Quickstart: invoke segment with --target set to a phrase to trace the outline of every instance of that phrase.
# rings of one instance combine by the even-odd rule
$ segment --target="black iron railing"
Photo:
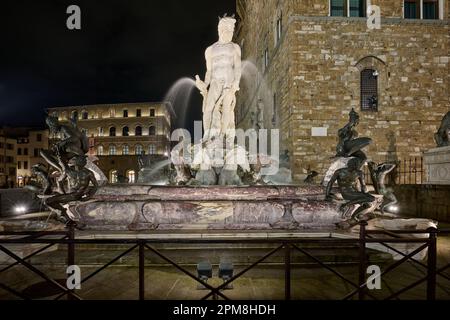
[[[299,252],[353,287],[352,291],[342,298],[346,300],[351,299],[357,295],[360,300],[368,298],[378,299],[368,290],[366,276],[368,261],[367,244],[380,244],[402,256],[401,260],[395,262],[385,268],[380,277],[384,276],[408,261],[424,269],[424,276],[401,290],[384,298],[388,300],[396,298],[401,294],[414,288],[423,283],[427,282],[426,296],[428,300],[436,300],[436,280],[438,276],[450,282],[450,276],[444,272],[450,268],[450,264],[441,267],[437,267],[437,236],[441,234],[450,234],[450,230],[436,230],[438,229],[400,231],[366,230],[367,223],[362,222],[358,238],[322,238],[222,239],[76,239],[74,227],[70,225],[65,232],[0,232],[0,250],[16,261],[0,270],[0,288],[22,299],[30,299],[24,293],[8,286],[2,282],[1,274],[20,264],[55,287],[60,293],[55,300],[63,298],[80,300],[83,298],[74,291],[68,289],[31,264],[28,260],[38,254],[56,245],[67,246],[67,266],[76,265],[76,245],[98,245],[127,244],[132,246],[113,259],[82,279],[80,283],[85,283],[110,266],[135,250],[138,250],[138,261],[139,299],[145,300],[145,252],[149,251],[205,287],[209,292],[201,299],[220,299],[230,300],[222,291],[236,280],[280,251],[284,252],[284,296],[286,300],[291,300],[292,271],[295,267],[292,262],[293,252]],[[190,271],[154,247],[159,244],[271,244],[275,247],[219,286],[215,287],[200,279]],[[309,252],[307,246],[311,244],[335,245],[344,244],[356,245],[359,249],[358,258],[358,284],[353,281]],[[9,244],[44,244],[44,247],[25,257],[21,258],[5,247]],[[391,244],[417,244],[418,248],[407,254],[393,248]],[[413,257],[424,250],[428,250],[426,263],[417,260]],[[425,238],[416,238],[411,235],[429,235]]]

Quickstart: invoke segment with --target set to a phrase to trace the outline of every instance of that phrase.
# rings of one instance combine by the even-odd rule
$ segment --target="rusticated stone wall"
[[[237,109],[239,127],[248,128],[253,126],[262,118],[264,128],[279,128],[281,132],[281,149],[290,151],[295,178],[302,179],[306,170],[310,168],[324,174],[335,153],[337,131],[346,124],[351,107],[355,108],[361,115],[361,123],[358,129],[360,135],[374,138],[374,144],[367,149],[368,156],[375,161],[389,161],[422,156],[423,152],[435,146],[433,138],[443,116],[450,108],[449,92],[450,30],[448,20],[406,20],[402,18],[402,1],[387,0],[371,1],[382,8],[382,30],[368,30],[365,18],[328,17],[329,1],[265,0],[238,1],[238,13],[242,19],[238,31],[237,42],[243,46],[243,58],[249,61],[245,69]],[[378,70],[378,112],[360,111],[360,73],[365,67]],[[312,137],[312,127],[327,128],[327,136]],[[278,40],[276,36],[276,22],[282,17],[282,37]],[[448,2],[444,1],[444,17],[449,17]],[[268,67],[264,62],[268,50]]]

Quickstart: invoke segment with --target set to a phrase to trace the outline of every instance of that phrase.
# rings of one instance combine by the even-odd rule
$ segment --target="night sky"
[[[235,13],[235,0],[123,0],[119,1],[109,0],[82,1],[74,0],[28,0],[1,1],[0,8],[0,125],[19,126],[43,124],[45,107],[134,102],[161,101],[172,84],[179,78],[199,74],[203,77],[205,72],[204,49],[217,40],[217,30],[218,16],[226,13]],[[82,29],[74,32],[66,28],[66,9],[71,3],[81,7]],[[202,119],[199,94],[195,91],[189,121]]]

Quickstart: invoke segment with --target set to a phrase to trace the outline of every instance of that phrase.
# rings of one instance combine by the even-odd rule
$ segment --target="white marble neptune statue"
[[[236,20],[232,17],[225,16],[220,19],[218,27],[219,35],[219,40],[207,49],[205,54],[207,69],[204,82],[197,74],[196,79],[196,84],[204,99],[203,106],[203,124],[205,133],[204,140],[207,140],[213,137],[222,137],[230,131],[235,130],[235,118],[236,92],[239,91],[239,85],[241,77],[241,50],[240,46],[232,42],[235,29]]]

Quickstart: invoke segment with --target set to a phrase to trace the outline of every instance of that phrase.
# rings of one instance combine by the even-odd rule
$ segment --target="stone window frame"
[[[148,135],[151,136],[156,136],[157,134],[157,129],[155,125],[150,125]],[[154,133],[154,134],[152,133],[153,131]]]
[[[138,137],[142,137],[144,134],[143,126],[139,124],[135,126],[134,136]]]
[[[71,119],[74,120],[79,120],[79,115],[78,110],[72,110],[71,113]]]
[[[89,118],[89,113],[88,111],[84,109],[83,111],[82,109],[81,115],[81,119],[84,120],[88,120]]]
[[[115,126],[113,125],[109,127],[109,137],[116,137],[117,135],[117,131]]]
[[[436,19],[426,19],[423,17],[424,11],[424,2],[429,2],[426,0],[418,0],[415,2],[419,2],[418,15],[420,16],[417,18],[406,18],[405,15],[405,2],[411,2],[414,0],[403,0],[402,3],[402,17],[403,19],[414,20],[443,20],[444,18],[444,0],[436,0],[438,6],[437,9],[437,15]]]
[[[130,133],[129,126],[123,126],[122,129],[122,136],[125,137],[129,137],[130,135]]]
[[[366,69],[372,69],[378,72],[378,113],[388,102],[387,97],[389,96],[386,91],[389,91],[389,77],[390,73],[387,64],[383,60],[378,57],[373,55],[369,55],[362,58],[353,66],[350,78],[351,88],[354,88],[351,90],[353,105],[352,103],[352,107],[361,109],[361,72]],[[364,112],[373,112],[375,111],[361,110]]]

